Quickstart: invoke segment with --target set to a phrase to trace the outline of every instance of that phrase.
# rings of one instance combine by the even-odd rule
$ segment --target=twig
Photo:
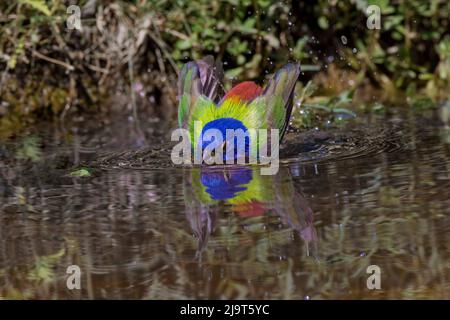
[[[92,70],[98,72],[105,74],[108,74],[109,72],[108,70],[91,64],[86,64],[87,67]]]
[[[3,85],[6,78],[7,73],[8,73],[9,68],[7,65],[3,73],[2,74],[0,81],[0,94],[2,93]]]
[[[35,50],[32,51],[33,56],[49,62],[55,64],[59,65],[71,71],[75,70],[75,67],[69,64],[64,62],[47,56],[42,54]]]
[[[190,38],[184,34],[178,31],[171,29],[165,29],[164,31],[174,36],[184,40],[189,40]]]
[[[134,82],[133,65],[133,54],[131,45],[129,46],[128,63],[128,68],[130,81],[131,99],[133,111],[133,116],[136,122],[138,122],[137,107],[135,94],[133,86]]]
[[[172,58],[172,57],[166,49],[165,47],[165,43],[161,38],[161,34],[159,30],[158,26],[152,23],[154,27],[154,29],[157,34],[157,36],[153,35],[150,31],[149,34],[150,38],[154,41],[169,62],[176,74],[178,71],[178,69],[176,64]]]
[[[145,142],[146,142],[145,136],[142,130],[140,125],[140,121],[138,117],[137,106],[135,92],[133,86],[134,82],[133,63],[133,58],[134,54],[133,53],[134,51],[131,45],[129,46],[128,55],[128,67],[130,84],[131,96],[131,100],[133,111],[133,116],[136,130],[139,137]]]

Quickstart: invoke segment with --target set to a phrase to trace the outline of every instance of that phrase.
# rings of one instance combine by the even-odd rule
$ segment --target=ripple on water
[[[313,162],[336,161],[368,157],[387,152],[398,152],[408,147],[408,136],[404,135],[404,130],[398,125],[390,126],[378,124],[374,125],[356,125],[342,129],[337,129],[325,131],[312,130],[298,133],[287,133],[280,149],[280,163],[301,162]],[[136,150],[123,151],[118,153],[111,152],[99,156],[89,165],[106,169],[122,168],[137,169],[163,169],[175,167],[170,158],[170,154],[175,142],[162,145]]]

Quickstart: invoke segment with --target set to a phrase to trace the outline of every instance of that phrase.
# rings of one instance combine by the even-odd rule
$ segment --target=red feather
[[[235,86],[224,96],[223,100],[230,99],[237,98],[244,101],[249,102],[253,100],[257,97],[262,93],[262,88],[253,82],[251,81],[245,81]]]
[[[260,216],[264,214],[266,210],[265,205],[261,202],[256,200],[252,200],[251,202],[235,204],[234,207],[233,207],[238,214],[243,217],[253,217]]]

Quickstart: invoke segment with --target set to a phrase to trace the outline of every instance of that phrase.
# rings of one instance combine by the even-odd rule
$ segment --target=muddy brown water
[[[0,149],[0,298],[51,299],[91,299],[95,298],[144,299],[212,298],[217,299],[302,299],[449,298],[450,133],[433,113],[427,116],[406,112],[407,116],[367,117],[341,128],[289,134],[283,147],[279,172],[273,176],[262,176],[258,167],[175,167],[170,163],[168,137],[170,127],[151,118],[137,126],[127,120],[111,123],[81,122],[70,127],[55,125],[31,129],[22,136],[2,141]],[[73,264],[81,269],[80,289],[68,289],[66,270]],[[367,267],[379,266],[381,289],[369,289]],[[88,169],[89,177],[74,177],[69,173],[82,167]]]

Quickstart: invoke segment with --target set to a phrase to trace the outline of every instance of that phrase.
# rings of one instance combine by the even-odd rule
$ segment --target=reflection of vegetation
[[[447,103],[442,104],[439,109],[439,113],[440,119],[444,124],[447,129],[450,129],[450,102],[445,102]]]
[[[40,147],[40,143],[38,138],[34,136],[29,136],[24,138],[22,142],[22,146],[18,149],[16,154],[16,158],[20,160],[28,160],[33,162],[37,162],[41,160],[42,156],[42,153]]]
[[[444,125],[443,131],[442,129],[441,131],[441,138],[444,143],[450,144],[450,102],[446,102],[441,105],[439,109],[439,115],[440,119]]]
[[[54,280],[55,276],[54,270],[55,266],[65,254],[65,249],[61,249],[61,250],[54,254],[43,256],[37,257],[35,263],[35,267],[29,271],[28,275],[28,279],[32,281],[43,282],[48,282]]]
[[[57,252],[46,256],[36,256],[34,262],[29,266],[11,266],[0,270],[0,282],[3,277],[3,282],[12,275],[23,277],[20,282],[27,284],[21,291],[10,283],[2,288],[0,291],[0,299],[30,299],[34,298],[36,293],[33,289],[37,288],[55,283],[62,276],[55,273],[56,265],[61,264],[61,260],[67,251],[63,248]]]

